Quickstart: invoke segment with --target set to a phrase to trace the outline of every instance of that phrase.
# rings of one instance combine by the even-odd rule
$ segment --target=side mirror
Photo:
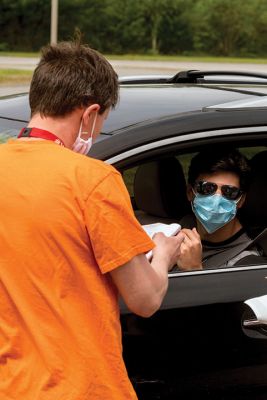
[[[261,339],[267,339],[267,295],[258,297],[252,298],[245,301],[246,309],[243,315],[242,322],[242,328],[244,333],[248,336],[252,338]]]

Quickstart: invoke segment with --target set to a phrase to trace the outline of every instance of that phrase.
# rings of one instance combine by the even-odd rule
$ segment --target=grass
[[[30,83],[31,78],[33,72],[31,71],[26,70],[8,69],[0,69],[0,84],[16,84],[20,83],[25,84]]]
[[[141,60],[148,61],[180,61],[185,62],[183,61],[207,62],[230,63],[246,63],[263,64],[267,64],[267,58],[260,58],[226,57],[204,56],[203,55],[199,56],[191,56],[161,55],[139,54],[128,54],[122,55],[106,54],[105,56],[111,60],[138,60],[143,61]]]
[[[233,63],[267,64],[267,58],[252,58],[230,57],[199,56],[158,55],[144,54],[126,54],[122,55],[106,54],[105,56],[110,60],[119,60],[162,61],[166,61],[199,62]],[[32,71],[11,69],[0,69],[0,85],[7,84],[12,84],[29,83],[32,75]],[[17,57],[34,57],[38,58],[41,54],[38,52],[0,52],[0,56]]]
[[[111,60],[124,60],[165,61],[194,61],[226,63],[250,63],[267,64],[267,57],[258,58],[250,57],[221,57],[205,55],[166,55],[154,54],[156,55],[148,54],[124,54],[120,55],[112,54],[105,54],[106,57]],[[39,57],[41,53],[37,52],[14,52],[0,51],[0,56],[17,57]]]
[[[0,51],[0,58],[1,56],[14,57],[25,57],[29,58],[34,57],[39,57],[40,55],[40,53],[38,52],[16,52]]]

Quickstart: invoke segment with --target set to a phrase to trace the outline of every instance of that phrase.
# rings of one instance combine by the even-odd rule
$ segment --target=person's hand
[[[153,236],[153,240],[156,246],[152,251],[153,256],[152,263],[158,262],[162,264],[166,265],[168,271],[172,269],[181,253],[180,248],[185,236],[181,231],[177,235],[169,237],[165,236],[163,233],[157,233]]]
[[[177,265],[180,270],[188,271],[191,270],[202,269],[202,247],[201,240],[196,228],[191,229],[193,230],[187,229],[182,229],[181,231],[184,235],[184,239],[181,245],[180,251],[180,255],[178,257],[177,261]]]

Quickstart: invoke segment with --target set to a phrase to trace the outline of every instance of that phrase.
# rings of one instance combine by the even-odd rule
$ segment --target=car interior
[[[131,196],[132,202],[136,217],[142,225],[159,222],[168,224],[170,223],[184,221],[184,217],[190,213],[191,207],[186,195],[186,182],[187,170],[191,159],[197,152],[186,154],[170,155],[147,161],[127,170],[124,170],[123,175],[125,182]],[[251,184],[244,204],[238,215],[239,218],[249,235],[262,250],[263,257],[267,256],[267,232],[263,232],[267,226],[267,152],[266,147],[260,147],[256,147],[238,148],[249,160],[251,167]],[[247,263],[251,263],[249,257]]]
[[[173,156],[143,164],[137,168],[134,179],[133,186],[136,216],[139,221],[142,225],[155,222],[155,216],[157,222],[170,223],[175,221],[179,221],[182,217],[190,211],[190,205],[186,196],[186,181],[184,175],[183,169],[178,159]]]
[[[243,223],[251,230],[253,235],[260,233],[267,225],[267,211],[266,207],[267,195],[267,150],[256,153],[250,160],[251,170],[252,173],[250,189],[249,190],[246,197],[246,201],[242,209],[241,218]]]

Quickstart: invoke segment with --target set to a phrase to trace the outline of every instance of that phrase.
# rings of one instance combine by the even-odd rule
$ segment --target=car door
[[[251,338],[244,333],[242,322],[245,311],[244,300],[267,293],[267,262],[263,261],[254,265],[240,265],[230,268],[219,268],[200,271],[184,272],[176,271],[169,274],[169,288],[160,310],[148,320],[129,313],[123,304],[121,305],[124,355],[127,368],[140,399],[172,399],[193,397],[215,399],[264,399],[267,394],[267,341]],[[154,143],[150,154],[147,144],[145,154],[137,153],[137,164],[131,151],[130,167],[131,174],[124,174],[130,194],[134,197],[133,188],[134,176],[139,163],[145,163],[156,159],[162,155],[175,154],[188,165],[188,153],[193,154],[200,148],[199,142],[195,143],[191,142],[187,150],[183,147],[177,152],[182,141],[180,136],[175,145],[164,149]],[[250,157],[256,152],[265,149],[265,136],[255,142],[255,136],[251,138],[251,144],[246,135],[246,147],[240,138],[243,129],[235,131],[238,136],[237,146],[241,147]],[[118,167],[124,171],[127,167],[122,158],[117,157]],[[207,139],[202,146],[211,141]],[[204,134],[199,135],[203,141]],[[212,132],[215,138],[217,132]]]
[[[235,268],[192,272],[177,272],[169,274],[169,288],[160,311],[150,318],[146,319],[129,314],[122,304],[122,318],[124,353],[126,365],[139,394],[146,399],[161,393],[161,398],[178,398],[178,395],[220,399],[233,398],[256,399],[267,390],[267,341],[254,339],[245,335],[242,328],[242,321],[245,310],[243,303],[245,299],[266,293],[267,263],[260,266],[240,266]]]

